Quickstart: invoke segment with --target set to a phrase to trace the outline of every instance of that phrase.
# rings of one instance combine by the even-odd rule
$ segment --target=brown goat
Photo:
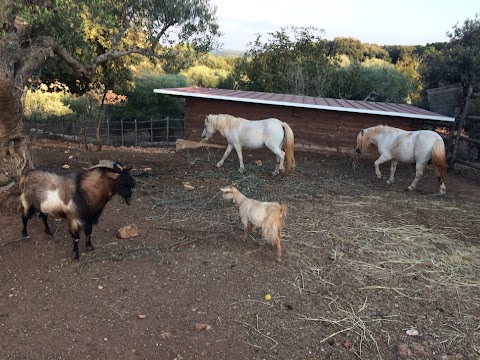
[[[223,200],[231,200],[238,205],[241,219],[244,226],[244,240],[246,240],[249,232],[253,227],[261,227],[263,236],[271,246],[276,248],[277,258],[279,262],[282,260],[281,235],[287,211],[287,205],[274,202],[262,202],[248,198],[232,185],[225,188],[221,188]]]
[[[22,214],[23,228],[22,233],[23,237],[28,237],[27,226],[28,221],[37,210],[45,225],[45,233],[52,236],[47,219],[48,215],[65,218],[68,224],[68,228],[74,243],[73,250],[75,259],[79,260],[78,242],[80,237],[79,233],[82,228],[86,237],[86,247],[89,251],[94,249],[91,240],[91,236],[93,225],[97,224],[100,216],[107,202],[116,194],[120,195],[128,205],[135,185],[135,180],[121,163],[103,160],[98,164],[80,172],[74,177],[70,177],[39,170],[33,170],[21,177],[19,184],[21,192],[20,201],[23,209]]]

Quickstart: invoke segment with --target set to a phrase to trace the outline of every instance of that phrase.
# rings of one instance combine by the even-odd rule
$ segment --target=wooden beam
[[[480,164],[475,163],[462,160],[458,159],[455,161],[458,162],[460,164],[464,165],[480,170]]]

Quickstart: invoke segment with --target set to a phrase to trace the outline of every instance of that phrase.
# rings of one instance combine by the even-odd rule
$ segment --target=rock
[[[212,326],[208,324],[200,323],[196,323],[195,325],[195,329],[199,331],[204,330],[211,330],[212,328]]]
[[[135,237],[138,235],[138,230],[136,225],[134,224],[130,224],[122,227],[116,231],[116,237],[121,239],[125,239]]]
[[[411,345],[412,350],[414,354],[422,358],[430,358],[432,354],[432,351],[427,347],[422,344],[417,342],[413,342]]]
[[[194,190],[194,186],[193,186],[188,183],[184,183],[184,188],[189,191]]]
[[[262,160],[255,160],[255,164],[260,167],[264,165],[263,164]]]
[[[146,315],[144,314],[139,314],[138,317],[140,319],[145,319],[146,317]]]
[[[397,353],[399,357],[404,358],[410,357],[412,354],[412,352],[409,347],[408,344],[404,343],[397,345]]]

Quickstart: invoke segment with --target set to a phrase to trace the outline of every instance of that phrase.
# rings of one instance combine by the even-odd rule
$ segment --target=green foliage
[[[382,60],[377,59],[366,63],[354,63],[346,67],[339,67],[332,75],[331,87],[329,89],[327,96],[335,98],[341,98],[357,100],[365,100],[383,102],[404,103],[409,101],[409,95],[411,91],[411,81],[409,77],[401,72],[392,65]]]
[[[474,19],[467,19],[462,26],[455,25],[451,33],[449,33],[450,40],[445,48],[427,55],[421,67],[421,71],[422,79],[427,89],[458,83],[462,83],[466,89],[471,83],[479,87],[480,81],[480,18],[477,14]]]
[[[122,54],[138,53],[167,62],[174,60],[178,49],[175,44],[181,46],[188,43],[193,51],[206,52],[217,46],[217,38],[220,34],[216,20],[216,9],[209,0],[52,0],[41,1],[19,0],[14,2],[9,1],[2,5],[2,15],[0,15],[0,34],[2,38],[13,34],[23,37],[22,48],[33,47],[36,42],[43,37],[51,38],[86,69],[94,69],[96,78],[88,76],[88,80],[113,86],[131,78],[129,71],[130,59],[121,59]],[[78,66],[75,74],[71,71],[72,63],[66,64],[65,58],[54,57],[53,61],[40,72],[36,72],[34,67],[30,70],[43,83],[56,80],[66,83],[71,91],[84,90],[84,87],[77,89],[77,80],[87,80],[80,75]],[[8,20],[15,15],[23,21],[21,31],[13,28]],[[109,60],[97,62],[100,56],[110,52]]]
[[[327,56],[327,42],[321,38],[322,31],[315,28],[293,28],[283,28],[279,31],[270,34],[270,40],[263,44],[260,34],[255,40],[241,62],[237,64],[234,73],[235,86],[245,90],[284,93],[314,95],[322,94],[325,89],[324,81],[326,74],[332,70],[332,66]]]
[[[227,78],[228,74],[226,70],[218,69],[212,69],[204,65],[201,65],[192,67],[185,71],[180,73],[189,79],[191,85],[196,86],[210,88],[214,88],[218,87],[220,83],[224,82]]]
[[[24,106],[25,116],[27,120],[44,120],[55,117],[65,116],[73,113],[72,109],[64,103],[69,96],[62,92],[55,92],[53,93],[39,90],[34,92],[29,90],[26,93]]]
[[[336,37],[333,41],[329,42],[330,51],[330,55],[346,55],[351,61],[356,62],[363,61],[365,57],[365,46],[358,40],[351,37]]]
[[[122,94],[127,96],[127,102],[121,106],[107,108],[106,115],[110,117],[113,121],[122,119],[144,121],[150,120],[150,118],[158,119],[168,116],[171,118],[183,118],[184,112],[184,105],[183,100],[171,96],[153,93],[153,90],[157,88],[171,88],[188,86],[188,81],[184,76],[180,75],[163,74],[155,77],[139,78],[135,79],[135,85],[133,90],[122,92]]]

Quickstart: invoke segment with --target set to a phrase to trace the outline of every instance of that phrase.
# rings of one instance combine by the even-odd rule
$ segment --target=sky
[[[284,27],[291,26],[314,27],[324,30],[323,38],[332,40],[336,37],[353,37],[364,43],[372,43],[380,45],[424,45],[428,43],[448,41],[447,33],[457,24],[461,26],[466,19],[474,19],[476,14],[480,14],[480,1],[476,0],[394,0],[278,0],[210,0],[217,8],[217,17],[220,28],[224,35],[220,38],[223,50],[244,50],[248,48],[247,44],[255,40],[257,34],[261,34],[264,43],[268,38],[268,33],[277,31]]]

